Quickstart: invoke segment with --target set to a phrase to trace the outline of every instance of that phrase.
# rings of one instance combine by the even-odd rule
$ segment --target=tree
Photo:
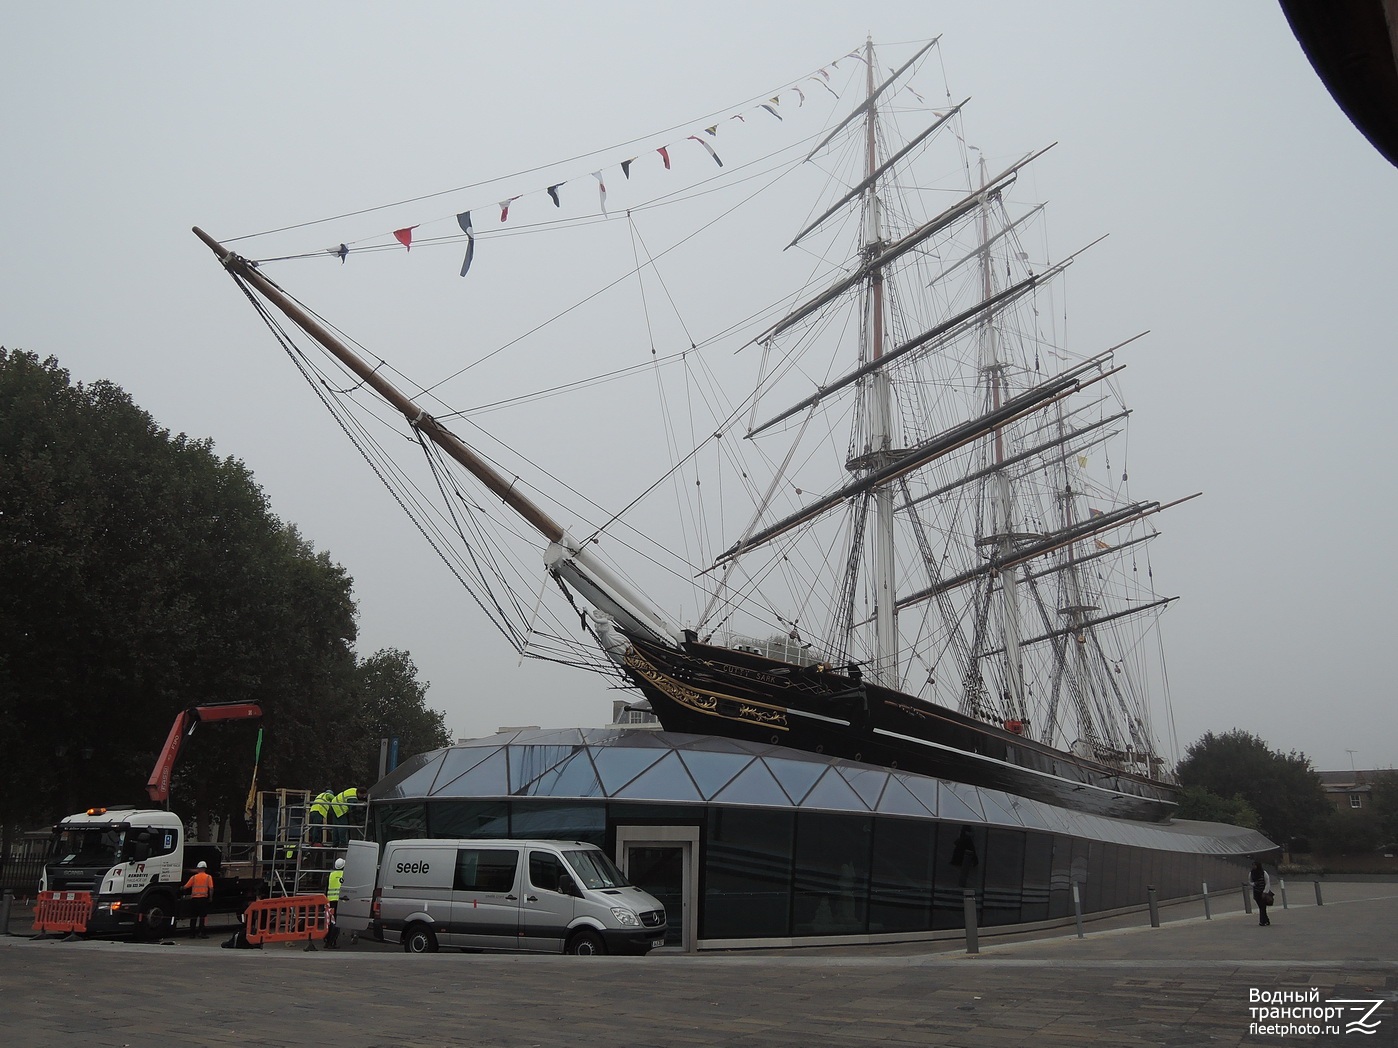
[[[215,455],[211,442],[168,433],[113,383],[74,384],[54,359],[0,347],[0,638],[0,730],[11,743],[0,767],[0,821],[41,821],[95,803],[141,801],[144,782],[177,712],[187,706],[223,701],[259,701],[267,730],[262,783],[299,789],[340,778],[358,698],[352,581],[341,567],[273,515],[264,494],[241,461]],[[252,726],[209,726],[191,739],[176,770],[174,806],[182,812],[241,812],[251,771]]]
[[[1378,844],[1387,844],[1398,841],[1398,772],[1390,770],[1377,774],[1371,781],[1371,797],[1372,809],[1378,824],[1382,840]]]
[[[1239,728],[1223,734],[1207,733],[1190,746],[1177,770],[1182,786],[1200,788],[1222,798],[1240,797],[1255,810],[1260,821],[1260,829],[1270,840],[1285,845],[1292,837],[1308,835],[1321,825],[1331,809],[1318,778],[1305,754],[1294,751],[1286,754],[1271,750],[1264,740]]]
[[[1235,793],[1230,799],[1219,796],[1202,787],[1193,786],[1185,788],[1176,813],[1180,818],[1200,821],[1220,823],[1254,829],[1261,829],[1260,817],[1246,799]]]
[[[451,736],[445,725],[444,714],[428,707],[425,700],[428,686],[417,681],[417,669],[407,652],[389,647],[361,661],[356,669],[356,688],[359,698],[357,716],[353,719],[349,750],[352,782],[366,786],[377,779],[380,739],[398,737],[400,754],[411,755],[451,744]]]

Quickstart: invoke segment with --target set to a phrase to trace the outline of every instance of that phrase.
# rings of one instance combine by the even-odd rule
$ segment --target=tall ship
[[[913,78],[934,68],[935,39],[891,69],[868,43],[788,89],[675,139],[713,163],[713,189],[804,175],[826,195],[775,237],[733,208],[732,230],[706,218],[710,267],[771,253],[773,270],[806,269],[799,287],[757,307],[734,296],[709,300],[704,319],[715,334],[649,346],[647,399],[679,391],[686,415],[667,414],[660,433],[642,427],[654,405],[634,400],[635,433],[596,450],[609,469],[607,498],[577,496],[550,463],[489,437],[482,412],[447,405],[441,386],[408,383],[287,291],[274,259],[245,257],[196,228],[351,434],[366,432],[344,421],[369,398],[424,449],[441,505],[418,524],[520,654],[562,661],[609,678],[668,730],[770,744],[981,786],[1092,814],[1159,822],[1172,816],[1179,791],[1157,729],[1170,726],[1158,624],[1173,597],[1156,591],[1149,553],[1165,503],[1134,496],[1124,458],[1129,414],[1119,376],[1140,335],[1125,332],[1106,345],[1077,346],[1061,314],[1065,272],[1090,246],[1051,256],[1042,231],[1044,204],[1017,201],[1021,180],[1047,147],[994,163],[974,147],[964,124],[967,101],[926,102]],[[545,226],[580,180],[601,189],[596,223],[627,221],[670,198],[658,189],[620,216],[617,189],[643,194],[642,160],[669,173],[675,145],[609,158],[610,167],[540,187],[536,211]],[[725,168],[718,149],[728,131],[818,105],[832,107],[823,125],[783,152]],[[638,248],[633,277],[648,313],[673,294],[654,290],[688,237],[676,233],[664,251]],[[492,235],[476,200],[436,242],[465,249],[464,277]],[[591,381],[552,384],[531,402],[543,421],[558,422],[557,395],[588,396]],[[402,248],[424,244],[427,225],[388,231]],[[343,265],[350,245],[294,256]],[[522,194],[498,203],[501,223],[527,210]],[[598,385],[628,368],[598,353]],[[374,465],[392,487],[397,471]]]

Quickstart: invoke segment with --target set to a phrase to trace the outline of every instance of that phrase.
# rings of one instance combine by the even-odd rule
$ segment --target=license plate
[[[664,939],[656,939],[651,942],[651,948],[659,948],[664,946]]]

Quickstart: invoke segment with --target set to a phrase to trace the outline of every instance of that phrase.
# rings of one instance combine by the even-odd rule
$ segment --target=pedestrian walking
[[[1255,860],[1250,873],[1250,878],[1254,900],[1258,907],[1260,926],[1269,926],[1271,922],[1267,912],[1268,908],[1274,902],[1274,896],[1269,875],[1263,866],[1260,860]]]

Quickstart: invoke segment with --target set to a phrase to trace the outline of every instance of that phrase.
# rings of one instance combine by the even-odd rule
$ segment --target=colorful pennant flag
[[[791,89],[797,93],[798,97],[798,108],[804,105],[804,94],[797,85],[792,85]]]
[[[565,183],[560,183],[548,187],[547,192],[552,199],[556,208],[561,206],[558,192],[559,188]]]
[[[604,217],[607,213],[606,208],[606,188],[604,179],[601,171],[595,171],[591,174],[597,179],[599,187],[600,207]]]
[[[692,134],[689,139],[698,142],[709,153],[711,157],[720,168],[723,167],[723,163],[712,146],[705,140]]]
[[[460,273],[460,277],[465,277],[473,261],[474,249],[474,235],[471,222],[471,213],[467,211],[457,215],[458,224],[468,238],[468,243],[462,267]]]
[[[660,147],[656,150],[660,155],[663,161],[666,170],[670,170],[671,167],[670,158],[666,147]]]
[[[413,226],[395,230],[393,234],[396,239],[408,250],[410,250],[412,241],[412,231],[419,227],[415,225]]]
[[[621,162],[621,168],[625,177],[629,180],[630,175],[629,173],[631,164],[635,162],[636,157]]]
[[[783,119],[773,106],[764,102],[761,107],[779,120]]]
[[[500,220],[502,223],[506,221],[508,217],[509,208],[512,202],[519,199],[519,194],[499,202],[500,212]]]

